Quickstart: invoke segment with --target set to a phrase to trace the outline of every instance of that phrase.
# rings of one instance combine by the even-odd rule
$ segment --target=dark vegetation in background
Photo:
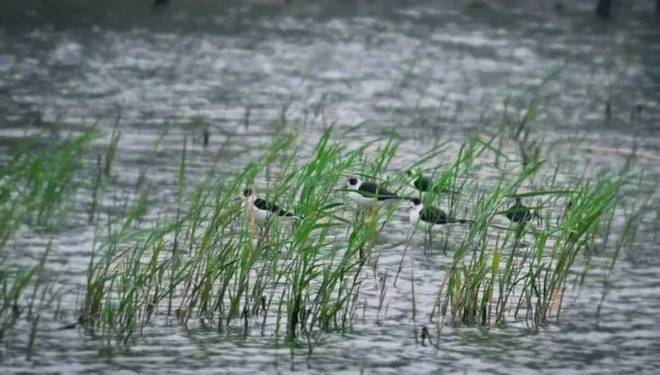
[[[326,17],[335,14],[351,15],[361,12],[387,12],[393,9],[424,3],[436,6],[440,9],[487,11],[492,8],[503,9],[520,9],[543,12],[553,11],[557,12],[594,11],[598,17],[608,18],[616,15],[618,11],[636,10],[653,12],[653,0],[585,0],[567,1],[563,0],[549,1],[517,0],[506,1],[452,0],[427,0],[417,1],[395,0],[281,0],[262,1],[242,0],[117,0],[110,1],[49,0],[2,0],[0,4],[0,26],[6,30],[22,30],[45,26],[57,29],[87,29],[94,26],[123,29],[137,27],[143,28],[166,29],[173,31],[193,30],[197,28],[218,27],[211,22],[206,22],[210,16],[231,11],[235,13],[235,18],[231,24],[222,25],[222,29],[231,31],[240,29],[244,22],[260,14],[269,14],[292,11],[308,12]],[[660,14],[660,0],[655,0],[655,8]],[[186,16],[182,18],[171,17],[175,14]]]

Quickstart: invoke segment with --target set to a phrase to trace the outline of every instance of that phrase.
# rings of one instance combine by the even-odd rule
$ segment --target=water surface
[[[167,8],[119,5],[110,16],[80,3],[60,12],[37,4],[28,15],[0,23],[0,153],[5,160],[21,137],[39,130],[46,141],[57,140],[95,125],[109,132],[120,113],[121,140],[114,170],[115,206],[134,195],[135,185],[144,169],[152,203],[151,219],[175,211],[178,161],[184,136],[191,140],[189,175],[191,184],[215,170],[236,171],[262,154],[259,146],[279,132],[278,119],[283,112],[289,120],[287,130],[297,129],[312,146],[328,124],[335,123],[337,138],[354,146],[398,131],[403,144],[391,167],[393,174],[439,142],[449,141],[446,163],[471,131],[495,132],[507,96],[519,108],[545,78],[556,73],[539,93],[540,115],[535,125],[547,145],[556,144],[549,158],[573,165],[576,176],[586,169],[621,166],[626,157],[610,150],[621,147],[629,150],[636,138],[643,155],[638,161],[647,173],[648,188],[656,195],[660,149],[660,25],[649,10],[622,10],[607,23],[593,18],[591,12],[575,10],[439,7],[428,5],[393,7],[343,4],[332,6],[223,6],[209,2],[177,4]],[[377,313],[379,294],[369,273],[359,298],[364,309],[349,332],[327,334],[310,358],[304,348],[292,350],[271,333],[261,337],[258,326],[245,339],[231,329],[221,334],[195,323],[188,327],[159,320],[129,348],[114,349],[75,330],[57,330],[62,321],[45,322],[38,336],[32,360],[26,361],[20,349],[25,339],[17,335],[14,349],[0,351],[2,372],[69,373],[107,372],[256,373],[318,372],[323,373],[515,373],[519,372],[592,373],[657,372],[660,365],[660,269],[652,213],[648,213],[634,247],[620,259],[610,280],[612,285],[597,322],[596,313],[609,258],[597,258],[583,287],[569,290],[561,319],[534,330],[518,323],[503,327],[444,326],[436,347],[415,344],[410,297],[410,272],[404,271],[400,284],[388,286],[387,311]],[[62,295],[65,319],[73,320],[92,246],[93,228],[87,225],[86,207],[76,207],[65,229],[53,237],[54,248],[48,268]],[[450,254],[413,252],[418,310],[417,325],[426,324],[440,283],[451,262]],[[39,257],[50,238],[25,228],[9,248],[13,262],[29,264]],[[401,248],[383,247],[378,271],[392,273],[399,264]],[[384,245],[399,242],[406,224],[397,219],[383,238]],[[209,127],[212,143],[206,148],[201,145],[201,128]],[[586,140],[577,148],[563,142],[577,136]],[[96,155],[90,155],[89,168],[93,168]],[[571,167],[562,176],[571,179]],[[349,135],[341,133],[358,125]],[[112,201],[103,208],[112,211]]]

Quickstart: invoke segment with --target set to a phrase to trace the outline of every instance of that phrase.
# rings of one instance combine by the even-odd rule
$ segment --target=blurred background
[[[112,118],[120,106],[125,123],[188,122],[197,115],[207,119],[213,127],[231,128],[249,112],[256,127],[286,106],[294,117],[321,111],[341,124],[355,124],[369,120],[377,131],[404,124],[422,128],[473,130],[487,113],[501,108],[506,96],[526,91],[559,67],[564,70],[543,93],[556,103],[546,114],[552,126],[584,129],[604,125],[601,117],[608,116],[609,126],[628,116],[631,108],[641,104],[647,120],[658,119],[658,14],[654,1],[412,1],[239,1],[183,0],[160,1],[4,0],[0,5],[0,111],[5,126],[54,122],[58,119],[77,123]],[[598,17],[595,10],[600,2],[608,4],[608,17]]]

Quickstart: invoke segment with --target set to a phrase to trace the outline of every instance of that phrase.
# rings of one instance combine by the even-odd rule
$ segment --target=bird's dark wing
[[[433,224],[446,224],[450,222],[448,215],[440,209],[435,207],[424,207],[420,213],[420,219],[421,221]]]
[[[378,201],[379,200],[396,199],[399,197],[396,194],[392,193],[372,182],[364,182],[359,186],[358,191],[362,196],[370,198],[376,197]]]
[[[276,214],[279,216],[285,216],[289,217],[296,216],[292,213],[282,209],[274,203],[268,202],[265,199],[258,198],[254,201],[254,205],[259,209],[268,211]]]
[[[420,175],[414,182],[414,186],[418,191],[427,192],[432,184],[432,182],[430,178]]]
[[[515,205],[510,207],[505,212],[506,217],[511,221],[520,223],[522,222],[531,220],[533,216],[529,208],[525,206],[521,205]]]
[[[272,212],[278,212],[280,209],[276,204],[268,202],[266,200],[259,198],[257,198],[254,202],[255,207],[256,207],[261,210],[264,210]]]
[[[279,216],[283,216],[290,217],[296,216],[291,212],[280,209],[278,213]]]
[[[433,186],[433,191],[436,193],[455,193],[446,187],[442,187],[438,184],[434,184],[434,182],[431,178],[421,175],[413,182],[414,188],[421,192],[429,192]]]

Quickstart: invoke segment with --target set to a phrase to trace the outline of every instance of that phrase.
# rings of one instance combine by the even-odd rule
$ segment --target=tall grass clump
[[[94,132],[87,132],[82,135],[60,143],[46,146],[35,152],[35,146],[29,143],[24,143],[19,146],[16,154],[0,171],[0,178],[3,182],[2,191],[0,195],[3,213],[7,213],[7,228],[13,228],[12,223],[27,221],[42,227],[51,228],[57,223],[62,221],[61,217],[65,211],[60,210],[70,199],[77,182],[75,177],[82,167],[84,152],[94,137]],[[3,230],[3,238],[7,237],[7,232]],[[56,215],[58,220],[51,221]]]
[[[94,225],[95,236],[87,269],[86,284],[77,307],[77,323],[85,332],[104,338],[108,344],[128,345],[149,325],[158,320],[186,325],[200,324],[223,334],[271,334],[289,344],[305,344],[311,352],[328,332],[351,329],[360,301],[361,291],[371,269],[378,273],[380,253],[377,238],[398,210],[396,204],[375,209],[359,209],[345,199],[345,184],[350,175],[378,182],[405,198],[411,195],[404,185],[411,182],[404,171],[389,171],[400,144],[398,135],[368,141],[354,149],[334,139],[332,129],[325,130],[314,145],[306,145],[296,133],[283,133],[262,147],[262,156],[238,170],[213,174],[197,185],[187,178],[194,149],[185,137],[172,179],[175,211],[156,212],[157,219],[144,220],[149,201],[147,192],[137,193],[131,208],[116,217],[97,209],[100,196],[121,136],[116,127],[104,157],[98,156],[91,189],[92,203],[88,222]],[[448,227],[440,247],[451,260],[430,315],[463,324],[498,324],[522,320],[534,327],[559,316],[565,291],[573,280],[579,286],[588,271],[589,258],[605,246],[630,173],[629,165],[620,175],[611,173],[569,182],[558,180],[559,167],[552,164],[527,126],[537,117],[538,106],[533,100],[520,119],[505,117],[504,134],[472,136],[460,146],[452,159],[437,163],[448,145],[441,144],[414,162],[408,169],[419,168],[433,180],[433,188],[422,196],[423,204],[446,207],[450,217],[463,219],[460,225]],[[32,155],[24,147],[0,170],[1,245],[5,245],[23,223],[54,229],[77,185],[85,149],[94,136],[90,132]],[[49,289],[41,275],[44,265],[22,269],[5,267],[7,255],[0,251],[3,263],[0,275],[5,303],[1,310],[3,335],[22,314],[21,302],[29,285],[40,285],[34,297]],[[293,213],[295,217],[274,217],[261,225],[243,204],[245,188]],[[414,226],[407,237],[395,283],[406,259],[410,259],[413,321],[420,307],[415,295],[413,260],[405,256],[416,249]],[[533,212],[532,221],[504,222],[507,208],[515,198],[524,199]],[[427,226],[424,257],[433,255],[432,228]],[[621,249],[630,238],[630,233],[616,243]],[[284,130],[287,120],[283,110],[279,126]]]
[[[476,165],[493,163],[500,172],[491,178],[488,189],[475,185],[457,189],[466,192],[464,200],[471,208],[472,225],[456,247],[451,267],[438,293],[437,305],[432,315],[448,316],[452,321],[467,324],[498,324],[521,319],[534,326],[541,324],[553,316],[558,318],[567,284],[573,274],[576,284],[583,282],[592,255],[599,246],[604,247],[610,235],[611,225],[623,194],[622,190],[631,177],[627,166],[619,173],[602,173],[594,178],[561,183],[557,181],[558,165],[549,167],[537,140],[533,140],[529,126],[537,115],[537,104],[533,99],[527,106],[521,118],[515,121],[505,113],[504,128],[510,130],[499,134],[487,142],[477,142],[480,149],[472,154],[483,159],[475,163],[463,163],[468,170]],[[538,202],[530,207],[530,221],[512,222],[503,227],[498,219],[503,217],[514,198]],[[519,164],[507,155],[507,139],[514,141],[519,155]]]
[[[184,325],[201,324],[224,334],[272,334],[290,344],[304,343],[311,352],[326,332],[350,330],[368,268],[377,269],[379,256],[376,238],[396,212],[396,205],[379,210],[355,208],[343,196],[349,175],[383,183],[406,197],[404,173],[385,174],[400,144],[397,135],[352,149],[333,139],[331,130],[325,130],[314,147],[305,147],[295,133],[280,135],[263,148],[262,157],[237,171],[208,177],[202,184],[194,185],[185,180],[189,159],[185,140],[176,175],[171,176],[177,187],[177,211],[145,226],[140,219],[147,201],[139,199],[122,219],[111,219],[96,228],[96,239],[88,269],[87,285],[79,309],[79,322],[86,331],[106,338],[110,344],[129,344],[148,325],[156,320],[177,321]],[[449,230],[442,247],[453,259],[431,315],[447,317],[463,324],[498,324],[521,319],[535,326],[559,315],[565,290],[572,275],[578,284],[585,274],[575,274],[607,236],[626,176],[605,174],[594,180],[583,179],[564,186],[556,180],[557,168],[548,167],[548,161],[540,159],[541,151],[528,154],[520,164],[508,155],[498,134],[487,138],[473,137],[461,146],[454,160],[430,171],[435,188],[423,197],[428,206],[445,201],[451,216],[468,219],[457,237]],[[242,190],[251,188],[258,195],[296,213],[294,218],[273,218],[261,226],[243,205]],[[501,224],[507,204],[517,197],[532,202],[533,221]],[[486,181],[478,178],[485,162],[497,171]],[[432,150],[410,168],[430,162],[442,151]],[[414,251],[413,230],[402,256],[402,265],[409,247]],[[418,310],[412,288],[413,312]]]
[[[23,317],[28,320],[30,333],[26,353],[30,356],[39,321],[43,312],[55,297],[50,281],[45,275],[46,262],[50,246],[43,252],[38,263],[32,266],[18,265],[13,260],[17,255],[10,253],[10,242],[21,227],[27,224],[31,230],[40,229],[55,230],[62,221],[66,205],[71,203],[82,166],[83,156],[93,137],[93,133],[87,133],[63,142],[42,147],[26,143],[19,145],[17,152],[7,163],[0,168],[0,246],[0,315],[0,341],[4,341]]]
[[[90,331],[101,332],[114,341],[127,342],[139,330],[159,315],[178,319],[186,325],[193,316],[221,331],[238,326],[245,335],[256,324],[264,332],[269,328],[289,341],[303,339],[312,347],[324,331],[349,328],[360,286],[361,272],[373,249],[376,235],[382,227],[377,215],[369,212],[356,212],[352,218],[344,218],[341,193],[337,191],[352,173],[380,176],[394,155],[398,141],[393,138],[381,145],[373,155],[366,157],[364,149],[350,150],[332,140],[328,129],[307,157],[302,157],[295,133],[278,137],[265,150],[263,157],[232,176],[219,178],[208,186],[197,186],[184,196],[181,172],[185,170],[186,159],[182,156],[179,176],[180,208],[176,216],[151,228],[141,229],[132,215],[98,233],[99,240],[90,261],[87,288],[80,310],[80,322]],[[245,188],[255,189],[258,194],[296,212],[297,219],[287,221],[275,219],[260,227],[236,200]],[[260,183],[265,175],[267,184]]]

